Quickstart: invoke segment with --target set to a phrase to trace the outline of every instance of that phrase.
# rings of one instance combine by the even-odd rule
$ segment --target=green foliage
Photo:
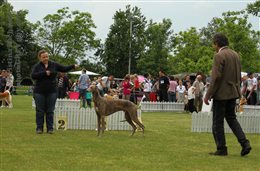
[[[171,73],[181,73],[185,72],[194,73],[201,71],[199,72],[207,73],[211,69],[213,53],[213,49],[201,39],[201,36],[199,32],[193,27],[191,27],[188,31],[180,32],[178,33],[180,34],[175,34],[173,41],[174,56],[169,60],[172,67],[171,68]]]
[[[252,30],[252,25],[248,21],[248,15],[244,14],[244,11],[239,11],[237,12],[227,12],[222,14],[223,18],[213,18],[211,22],[208,24],[207,28],[202,28],[202,34],[204,38],[210,40],[208,43],[212,40],[213,35],[217,32],[222,32],[226,34],[229,39],[230,47],[240,54],[242,67],[242,70],[247,71],[258,72],[260,65],[260,52],[258,46],[260,42],[259,35],[259,31]]]
[[[114,23],[110,26],[110,30],[107,38],[104,45],[104,51],[100,56],[102,61],[107,69],[107,73],[115,75],[117,77],[123,77],[127,72],[128,74],[129,54],[131,59],[131,73],[138,73],[137,66],[137,61],[140,57],[144,49],[145,43],[145,39],[144,32],[146,23],[146,19],[141,13],[140,9],[136,7],[131,8],[128,4],[125,11],[120,10],[115,13],[114,18]],[[130,34],[130,28],[132,25],[132,34]],[[131,48],[129,47],[131,40]]]
[[[99,46],[99,40],[95,38],[95,33],[91,30],[97,27],[92,20],[91,14],[86,12],[73,11],[69,11],[69,7],[64,7],[66,8],[59,9],[56,14],[50,14],[44,17],[43,22],[37,22],[37,34],[39,44],[43,47],[49,50],[50,54],[55,60],[60,60],[57,58],[62,57],[67,60],[74,61],[74,63],[76,59],[82,59],[86,56],[86,52],[95,48]]]
[[[252,14],[256,16],[260,17],[260,1],[259,0],[255,1],[257,2],[251,3],[248,4],[246,9],[248,13]]]
[[[12,6],[8,3],[3,3],[0,7],[0,54],[1,58],[0,63],[0,69],[9,69],[13,70],[13,73],[16,79],[19,72],[20,75],[21,73],[21,77],[28,77],[31,71],[31,67],[37,60],[36,54],[38,46],[34,43],[35,41],[32,33],[34,28],[32,23],[31,23],[26,20],[27,11],[23,10],[18,11],[14,11]],[[12,65],[8,64],[8,60]],[[15,59],[20,58],[20,61]]]
[[[137,65],[140,72],[143,73],[147,72],[153,75],[158,75],[159,70],[164,70],[167,74],[169,70],[168,61],[168,60],[171,49],[171,40],[170,42],[171,36],[173,31],[171,30],[172,22],[168,19],[162,19],[164,20],[160,23],[155,23],[151,20],[145,32],[146,40],[146,45],[145,50],[138,61]]]

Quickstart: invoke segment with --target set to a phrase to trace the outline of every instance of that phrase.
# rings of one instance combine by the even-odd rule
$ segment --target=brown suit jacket
[[[214,59],[212,70],[212,79],[208,90],[206,94],[206,97],[210,99],[211,97],[215,100],[224,100],[240,98],[241,96],[240,86],[241,76],[241,66],[239,56],[236,52],[232,50],[227,47],[225,47],[217,53],[215,54]]]

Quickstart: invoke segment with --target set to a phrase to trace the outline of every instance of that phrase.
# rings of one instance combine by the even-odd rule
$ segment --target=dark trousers
[[[52,130],[53,130],[53,126],[54,114],[55,105],[57,97],[57,93],[42,94],[34,93],[34,98],[36,106],[36,126],[37,124],[36,130],[43,130],[44,122],[44,116],[46,113],[46,123],[47,131]]]
[[[168,102],[168,96],[167,89],[160,89],[159,92],[159,99],[160,103],[162,101]]]
[[[65,98],[66,94],[66,89],[64,88],[58,88],[58,98],[62,98],[61,99]]]
[[[225,118],[229,126],[237,138],[238,142],[243,146],[248,141],[239,123],[236,118],[235,109],[236,103],[236,99],[233,99],[229,100],[214,100],[213,103],[213,124],[212,129],[214,138],[217,148],[217,150],[225,150],[226,148],[226,143],[224,131],[224,118]]]
[[[79,94],[80,94],[79,98],[81,99],[82,97],[82,107],[86,108],[85,107],[86,99],[86,89],[79,89]]]
[[[250,105],[256,105],[257,101],[257,96],[255,91],[253,91],[251,95],[247,100],[247,104]],[[251,91],[247,91],[246,93],[246,97],[248,97],[248,96],[250,92]]]
[[[176,92],[168,92],[168,101],[171,102],[176,102]]]
[[[188,102],[188,108],[189,112],[193,113],[194,111],[197,112],[197,111],[194,105],[194,99],[189,99]]]

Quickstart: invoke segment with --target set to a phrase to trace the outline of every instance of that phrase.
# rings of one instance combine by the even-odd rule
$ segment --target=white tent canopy
[[[70,72],[67,74],[80,75],[82,74],[82,71],[72,71],[74,72]],[[86,71],[86,74],[89,75],[100,75],[100,74],[89,71]]]

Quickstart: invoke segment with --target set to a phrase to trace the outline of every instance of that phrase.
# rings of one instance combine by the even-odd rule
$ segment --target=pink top
[[[128,80],[124,80],[122,84],[123,90],[123,94],[126,95],[130,95],[131,94],[130,85],[129,81]]]
[[[170,84],[168,90],[168,92],[176,92],[176,89],[178,85],[176,81],[172,80],[171,79]]]

